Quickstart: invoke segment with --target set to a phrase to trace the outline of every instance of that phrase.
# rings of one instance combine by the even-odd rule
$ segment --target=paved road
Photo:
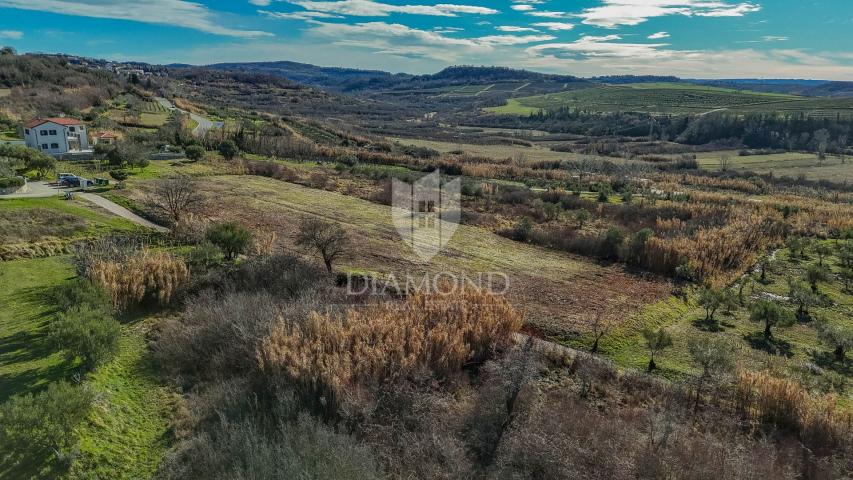
[[[137,215],[123,207],[105,198],[95,194],[80,192],[75,195],[103,208],[117,216],[127,219],[136,224],[162,232],[168,232],[169,229],[153,223]]]
[[[222,122],[214,122],[206,118],[191,112],[178,108],[171,102],[167,99],[162,97],[155,97],[155,100],[161,105],[171,111],[177,110],[188,115],[198,124],[192,132],[194,136],[203,136],[208,131],[214,128],[222,128]]]
[[[57,185],[42,181],[35,181],[31,182],[28,182],[27,191],[23,193],[17,193],[4,195],[0,195],[0,199],[31,198],[43,198],[52,197],[63,194],[70,189],[60,187]]]

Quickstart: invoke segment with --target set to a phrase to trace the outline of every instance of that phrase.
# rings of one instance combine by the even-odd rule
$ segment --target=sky
[[[0,0],[0,45],[9,45],[21,52],[65,53],[124,61],[203,64],[226,62],[288,60],[326,66],[339,66],[414,73],[432,73],[451,65],[494,65],[581,76],[617,74],[677,75],[686,78],[799,78],[853,80],[853,1],[845,0],[279,0]]]

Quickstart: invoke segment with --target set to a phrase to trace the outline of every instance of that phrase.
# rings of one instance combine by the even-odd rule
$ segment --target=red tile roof
[[[50,118],[46,118],[34,119],[29,122],[25,124],[25,128],[33,128],[47,122],[52,122],[61,125],[67,126],[82,125],[83,121],[71,118],[59,117],[52,117]]]

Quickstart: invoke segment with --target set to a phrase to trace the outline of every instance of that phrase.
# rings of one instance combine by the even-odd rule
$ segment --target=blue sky
[[[584,76],[606,74],[670,74],[695,78],[815,78],[853,80],[853,1],[841,0],[353,0],[0,0],[0,43],[25,51],[61,52],[113,59],[202,64],[230,61],[291,60],[316,64],[424,73],[455,64],[500,65]]]

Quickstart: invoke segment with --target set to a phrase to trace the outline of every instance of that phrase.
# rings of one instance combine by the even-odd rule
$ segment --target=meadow
[[[729,111],[735,113],[804,113],[817,116],[853,116],[853,99],[808,98],[791,95],[753,92],[686,84],[662,83],[603,86],[543,95],[510,99],[506,105],[486,109],[491,113],[523,115],[562,107],[598,112],[620,112],[633,111],[666,114],[704,114],[719,111]]]
[[[156,322],[143,313],[124,317],[117,357],[90,374],[82,373],[78,362],[70,361],[48,338],[49,327],[59,312],[53,297],[57,289],[72,282],[76,276],[70,255],[65,254],[65,245],[111,234],[131,234],[141,232],[139,228],[125,220],[97,210],[87,202],[46,199],[0,200],[0,252],[10,253],[10,258],[32,256],[37,257],[0,260],[0,402],[10,397],[43,391],[48,385],[62,380],[74,383],[84,381],[99,400],[76,433],[79,447],[73,469],[64,472],[53,455],[28,458],[25,463],[7,464],[0,460],[0,478],[84,478],[103,477],[129,479],[150,478],[168,445],[168,419],[174,409],[174,399],[158,379],[147,359],[147,336]],[[45,243],[63,245],[56,248],[46,248]]]
[[[827,180],[835,182],[853,181],[853,160],[835,155],[828,155],[825,160],[820,160],[816,154],[810,153],[791,152],[770,154],[748,155],[739,155],[739,151],[722,151],[718,152],[702,152],[695,154],[700,168],[719,173],[723,168],[721,161],[722,156],[726,158],[726,170],[736,172],[754,172],[760,174],[772,174],[776,176],[789,176],[795,178],[800,177],[811,180]]]

